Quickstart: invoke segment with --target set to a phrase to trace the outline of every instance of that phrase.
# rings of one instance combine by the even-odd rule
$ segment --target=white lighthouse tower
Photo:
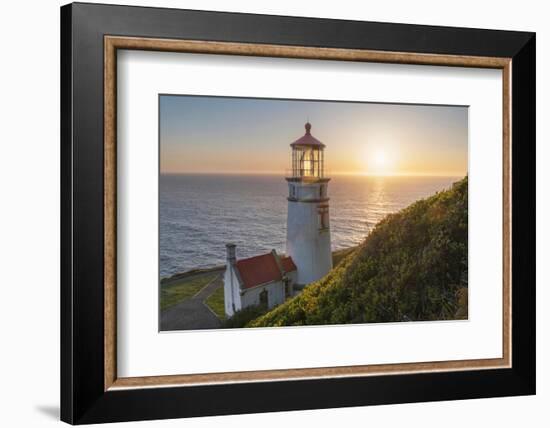
[[[311,135],[311,123],[305,123],[305,135],[291,144],[292,152],[292,168],[290,176],[286,177],[289,186],[286,249],[287,255],[291,257],[297,268],[296,284],[302,286],[320,279],[329,272],[332,267],[332,261],[329,214],[329,199],[327,195],[327,189],[330,178],[325,178],[324,165],[324,151],[325,145]]]

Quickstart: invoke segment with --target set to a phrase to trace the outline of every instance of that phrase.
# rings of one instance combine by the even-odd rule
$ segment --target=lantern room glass
[[[324,178],[324,152],[322,148],[303,146],[298,146],[293,148],[292,153],[292,176],[298,178]]]

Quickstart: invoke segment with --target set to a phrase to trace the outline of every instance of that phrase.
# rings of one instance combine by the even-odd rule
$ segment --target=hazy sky
[[[467,174],[468,154],[468,109],[464,107],[284,100],[162,95],[160,99],[160,133],[161,173],[282,173],[290,167],[290,143],[304,135],[304,123],[309,120],[312,125],[311,134],[326,145],[325,154],[326,169],[331,175],[340,173],[384,175],[401,174],[444,175],[461,176]]]

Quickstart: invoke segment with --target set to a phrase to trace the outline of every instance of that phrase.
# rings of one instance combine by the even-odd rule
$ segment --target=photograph
[[[273,327],[468,320],[468,106],[378,103],[349,101],[255,98],[174,94],[159,94],[159,331],[173,331],[236,328]]]

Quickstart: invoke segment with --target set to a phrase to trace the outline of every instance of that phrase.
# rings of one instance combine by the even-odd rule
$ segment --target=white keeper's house
[[[227,262],[224,280],[225,311],[227,316],[232,316],[235,312],[252,305],[261,305],[272,308],[282,303],[288,298],[298,293],[308,284],[321,278],[329,272],[332,267],[331,241],[330,234],[328,186],[329,178],[325,177],[324,158],[325,145],[311,135],[311,124],[306,122],[304,135],[292,143],[291,171],[286,178],[289,190],[288,198],[286,256],[282,257],[273,250],[269,253],[245,259],[236,260],[236,245],[226,244]]]

